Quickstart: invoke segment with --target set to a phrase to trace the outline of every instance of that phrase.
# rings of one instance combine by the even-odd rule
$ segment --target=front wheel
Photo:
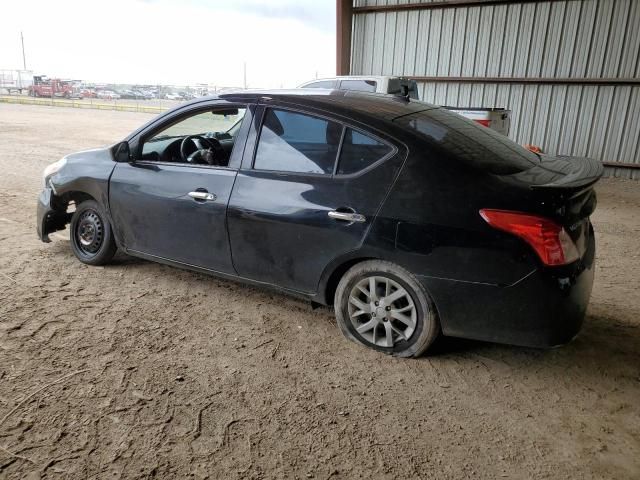
[[[374,260],[357,264],[347,271],[340,281],[335,295],[334,306],[338,325],[345,336],[355,342],[384,353],[400,357],[418,357],[428,349],[440,332],[440,328],[434,305],[426,290],[410,272],[390,262]]]
[[[71,222],[71,244],[73,252],[78,259],[83,263],[91,265],[102,265],[108,263],[114,256],[117,248],[114,239],[112,229],[106,217],[96,202],[92,200],[87,200],[78,205],[73,215]]]

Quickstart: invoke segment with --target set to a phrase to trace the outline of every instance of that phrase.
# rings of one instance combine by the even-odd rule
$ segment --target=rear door
[[[301,292],[315,293],[323,270],[335,259],[359,248],[402,162],[404,154],[389,140],[372,133],[351,127],[325,116],[289,106],[268,106],[257,116],[253,136],[247,143],[243,165],[237,177],[228,207],[228,225],[234,266],[239,275]]]

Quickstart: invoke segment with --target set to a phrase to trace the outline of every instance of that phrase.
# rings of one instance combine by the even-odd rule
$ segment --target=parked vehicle
[[[120,97],[120,98],[127,99],[139,99],[143,98],[142,94],[139,94],[138,92],[131,90],[125,89],[117,92]]]
[[[72,82],[58,79],[51,79],[46,76],[33,76],[33,85],[30,86],[28,91],[30,96],[39,97],[54,97],[71,98],[74,94],[74,90]]]
[[[67,94],[65,98],[72,99],[83,99],[84,97],[80,88],[75,87],[74,86],[68,94]]]
[[[26,70],[0,70],[0,89],[5,89],[8,93],[16,92],[21,94],[26,91],[27,93],[33,84],[33,72]]]
[[[137,99],[142,99],[146,100],[154,98],[153,94],[144,91],[138,90],[133,90],[133,92]]]
[[[109,90],[101,90],[97,92],[97,98],[104,99],[118,99],[122,97],[117,93],[113,91]]]
[[[511,111],[503,108],[467,108],[445,106],[442,107],[459,114],[484,126],[490,128],[508,137],[510,129]]]
[[[493,131],[437,106],[395,97],[352,92],[297,89],[292,91],[237,92],[195,100],[162,114],[111,147],[72,154],[44,169],[44,189],[38,199],[37,230],[41,240],[70,223],[71,248],[80,261],[93,266],[108,263],[117,249],[145,259],[277,289],[334,308],[340,329],[348,338],[382,352],[404,357],[419,356],[439,334],[538,347],[564,344],[580,331],[594,278],[595,240],[590,218],[597,204],[593,186],[604,170],[600,162],[588,158],[536,155]]]
[[[339,76],[334,77],[312,80],[301,85],[297,88],[312,88],[333,89],[388,94],[403,96],[408,96],[413,99],[419,99],[417,83],[413,80],[401,77],[389,76]]]
[[[80,91],[80,95],[84,98],[97,98],[97,94],[95,90],[91,89],[81,89]]]
[[[177,93],[168,93],[164,95],[164,99],[171,100],[183,100],[183,96]]]
[[[403,96],[407,95],[413,99],[419,99],[418,87],[415,81],[403,77],[383,76],[341,76],[314,80],[303,84],[298,88],[321,88],[360,91]],[[506,136],[509,135],[511,111],[500,108],[494,108],[454,107],[446,106],[444,107]]]

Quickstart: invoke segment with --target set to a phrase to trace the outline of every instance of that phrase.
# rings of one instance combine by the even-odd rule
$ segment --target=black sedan
[[[70,223],[72,250],[80,261],[94,266],[108,262],[118,249],[133,256],[277,289],[323,305],[333,305],[341,331],[350,339],[382,352],[408,358],[424,353],[439,334],[530,346],[552,346],[568,342],[580,331],[594,278],[595,241],[589,218],[597,204],[593,187],[604,169],[592,159],[536,155],[495,132],[436,106],[404,98],[343,91],[298,90],[231,93],[192,101],[159,116],[114,146],[70,155],[46,168],[38,205],[37,228],[41,240]]]

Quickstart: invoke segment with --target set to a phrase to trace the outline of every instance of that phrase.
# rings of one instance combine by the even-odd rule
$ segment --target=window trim
[[[260,122],[260,124],[251,155],[251,160],[248,167],[240,169],[264,173],[272,173],[281,176],[285,175],[343,179],[354,178],[366,173],[396,155],[399,151],[397,146],[375,134],[370,131],[341,120],[325,115],[321,113],[311,112],[298,107],[284,106],[277,104],[261,104],[263,108],[259,115],[254,115],[254,121]],[[332,173],[301,172],[297,172],[286,170],[276,170],[256,169],[255,164],[259,143],[267,111],[269,108],[283,110],[318,118],[336,123],[342,126],[342,130],[335,161]],[[338,174],[337,171],[347,127],[351,129],[376,140],[390,147],[390,152],[363,169],[349,174]]]
[[[228,104],[209,104],[205,106],[199,105],[196,108],[186,109],[175,116],[172,116],[152,125],[137,136],[135,153],[132,163],[143,165],[157,165],[168,166],[191,167],[207,169],[218,169],[235,171],[239,171],[241,167],[241,156],[240,163],[236,167],[226,166],[198,164],[193,164],[182,162],[177,162],[157,161],[138,158],[141,156],[145,141],[161,131],[179,123],[185,119],[209,111],[213,111],[217,109],[222,110],[226,108],[241,108],[245,109],[245,114],[243,117],[243,123],[246,118],[247,114],[251,114],[250,109],[252,103],[233,102]],[[230,156],[230,161],[236,146],[235,141]],[[244,125],[241,124],[238,134],[241,133]],[[251,115],[250,123],[254,122],[254,115]]]
[[[396,155],[399,149],[394,145],[386,141],[375,135],[373,135],[366,131],[361,129],[351,127],[350,125],[346,125],[343,131],[343,135],[346,136],[346,129],[350,128],[354,131],[378,141],[383,144],[391,148],[391,149],[388,153],[366,167],[353,173],[343,174],[336,173],[340,162],[340,158],[342,151],[342,142],[340,145],[340,149],[338,155],[338,159],[336,163],[336,172],[335,176],[338,178],[346,178],[358,176],[369,171],[390,158]]]

